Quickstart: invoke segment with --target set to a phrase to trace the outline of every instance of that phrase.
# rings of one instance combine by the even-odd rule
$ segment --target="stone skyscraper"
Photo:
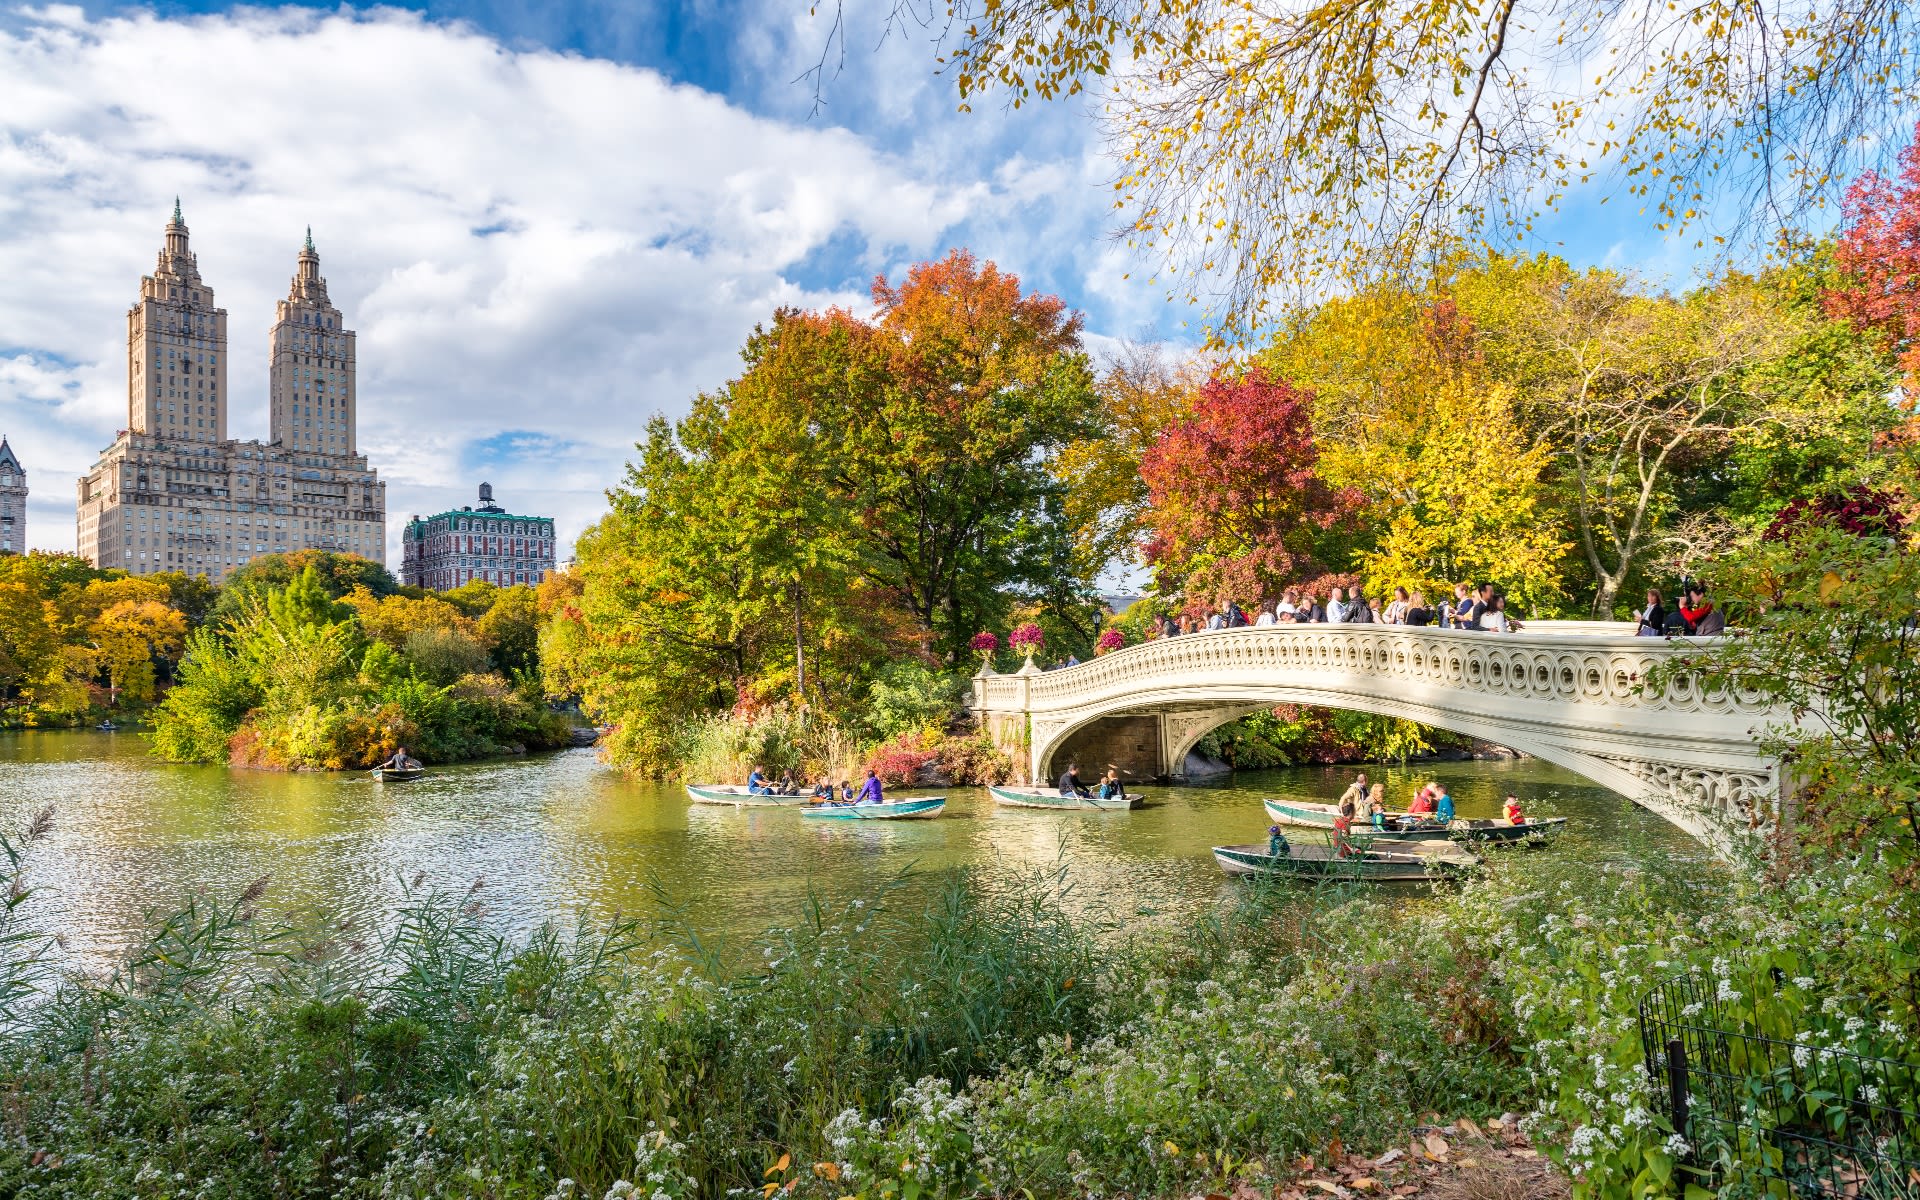
[[[307,549],[352,553],[384,564],[385,486],[355,448],[354,336],[327,297],[310,233],[299,254],[288,299],[278,303],[271,339],[269,443],[228,439],[227,316],[200,275],[177,200],[155,271],[140,281],[140,297],[128,312],[129,422],[78,485],[77,539],[80,554],[100,567],[121,567],[136,575],[172,570],[219,580],[261,554]]]
[[[24,554],[27,549],[27,523],[26,502],[28,494],[24,469],[4,435],[0,435],[0,553]]]
[[[128,310],[129,433],[206,443],[226,440],[227,313],[214,305],[214,291],[200,278],[195,257],[188,248],[188,234],[177,199],[154,273],[141,279],[139,300]]]
[[[340,311],[331,304],[309,230],[287,298],[276,303],[276,320],[271,331],[271,440],[277,445],[332,454],[353,454],[355,445],[355,333],[343,327]]]

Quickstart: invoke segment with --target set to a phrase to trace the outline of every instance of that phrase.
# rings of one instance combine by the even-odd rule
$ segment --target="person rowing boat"
[[[419,761],[410,757],[404,747],[400,747],[393,756],[380,764],[378,769],[397,771],[410,771],[419,769],[424,765]]]

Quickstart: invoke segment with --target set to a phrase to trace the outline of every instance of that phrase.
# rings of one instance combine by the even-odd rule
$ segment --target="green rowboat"
[[[1289,844],[1287,855],[1272,856],[1264,844],[1213,847],[1213,853],[1222,870],[1229,875],[1286,876],[1374,882],[1417,882],[1457,876],[1471,869],[1479,861],[1471,856],[1406,853],[1366,849],[1341,858],[1330,845]]]
[[[688,795],[695,803],[743,806],[798,806],[808,803],[811,799],[810,795],[803,794],[783,795],[749,792],[744,785],[690,785],[685,786]]]
[[[916,797],[873,804],[850,804],[843,802],[829,802],[806,805],[800,808],[801,815],[806,818],[840,820],[930,819],[940,816],[946,803],[945,797]]]
[[[1130,793],[1116,798],[1081,797],[1061,794],[1057,788],[1012,787],[995,785],[990,787],[989,791],[996,803],[1010,806],[1083,811],[1094,810],[1122,810],[1140,808],[1145,804],[1144,795]]]
[[[1365,834],[1385,842],[1415,842],[1465,840],[1492,845],[1542,845],[1565,829],[1567,818],[1559,817],[1530,820],[1518,826],[1506,820],[1480,819],[1457,819],[1449,825],[1442,825],[1430,818],[1402,812],[1383,814],[1383,828],[1375,829],[1365,819],[1356,819],[1352,830],[1356,835]],[[1278,800],[1269,798],[1263,802],[1269,819],[1276,823],[1331,829],[1340,812],[1337,805]]]

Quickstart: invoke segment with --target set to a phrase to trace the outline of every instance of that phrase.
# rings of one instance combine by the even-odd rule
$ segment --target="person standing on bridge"
[[[1453,591],[1454,599],[1450,607],[1444,610],[1446,618],[1442,623],[1445,627],[1460,628],[1472,606],[1472,589],[1470,584],[1464,582],[1455,585]]]
[[[1342,587],[1335,587],[1330,590],[1328,600],[1325,606],[1324,620],[1331,624],[1345,623],[1348,619],[1348,608]]]
[[[1404,586],[1394,588],[1392,595],[1393,597],[1381,614],[1381,622],[1387,624],[1405,624],[1407,612],[1411,605],[1409,593]]]
[[[1666,623],[1666,613],[1661,592],[1655,588],[1648,588],[1646,595],[1646,604],[1639,614],[1638,621],[1637,636],[1656,637],[1662,636]]]
[[[1428,606],[1423,593],[1417,591],[1412,593],[1408,606],[1403,612],[1402,623],[1410,627],[1424,627],[1435,623],[1436,615]]]

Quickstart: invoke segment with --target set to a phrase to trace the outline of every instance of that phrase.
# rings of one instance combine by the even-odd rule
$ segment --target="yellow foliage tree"
[[[1370,595],[1384,596],[1396,585],[1424,591],[1429,602],[1441,603],[1452,583],[1492,581],[1513,597],[1522,614],[1555,609],[1561,598],[1560,560],[1569,548],[1542,511],[1540,477],[1554,457],[1549,445],[1529,442],[1515,418],[1510,395],[1499,387],[1477,394],[1448,388],[1435,397],[1414,441],[1395,447],[1376,442],[1355,455],[1363,473],[1377,481],[1376,512],[1388,521],[1376,549],[1361,556],[1361,574]]]
[[[1091,91],[1118,165],[1113,190],[1125,233],[1186,277],[1174,289],[1190,302],[1209,303],[1228,334],[1259,328],[1273,301],[1398,277],[1456,241],[1505,243],[1528,237],[1538,215],[1588,183],[1630,196],[1656,229],[1688,227],[1717,242],[1731,229],[1762,246],[1881,152],[1920,78],[1901,4],[1876,2],[1797,6],[1702,0],[1620,5],[1598,0],[1366,0],[1360,3],[1274,3],[1262,0],[956,0],[946,5],[940,64],[964,101],[998,88],[1015,104]],[[924,21],[940,11],[893,0],[893,19]],[[1702,227],[1710,211],[1725,224],[1711,232]]]
[[[355,610],[365,635],[398,649],[403,648],[413,633],[453,630],[485,645],[490,643],[477,624],[453,604],[431,595],[415,599],[399,594],[376,598],[365,586],[357,586],[342,599]]]
[[[115,700],[150,701],[154,696],[155,658],[172,659],[179,655],[186,633],[186,622],[180,613],[161,601],[150,599],[126,599],[117,601],[90,623],[89,632],[96,668],[107,672]]]
[[[1396,585],[1426,592],[1430,604],[1443,602],[1453,582],[1492,580],[1528,612],[1558,609],[1562,599],[1560,562],[1568,548],[1545,509],[1547,491],[1541,478],[1554,461],[1554,448],[1519,418],[1512,389],[1490,377],[1477,330],[1445,290],[1412,293],[1394,287],[1331,303],[1296,321],[1262,358],[1272,369],[1315,391],[1323,474],[1336,486],[1354,487],[1367,497],[1377,541],[1356,556],[1368,594],[1384,598]]]

